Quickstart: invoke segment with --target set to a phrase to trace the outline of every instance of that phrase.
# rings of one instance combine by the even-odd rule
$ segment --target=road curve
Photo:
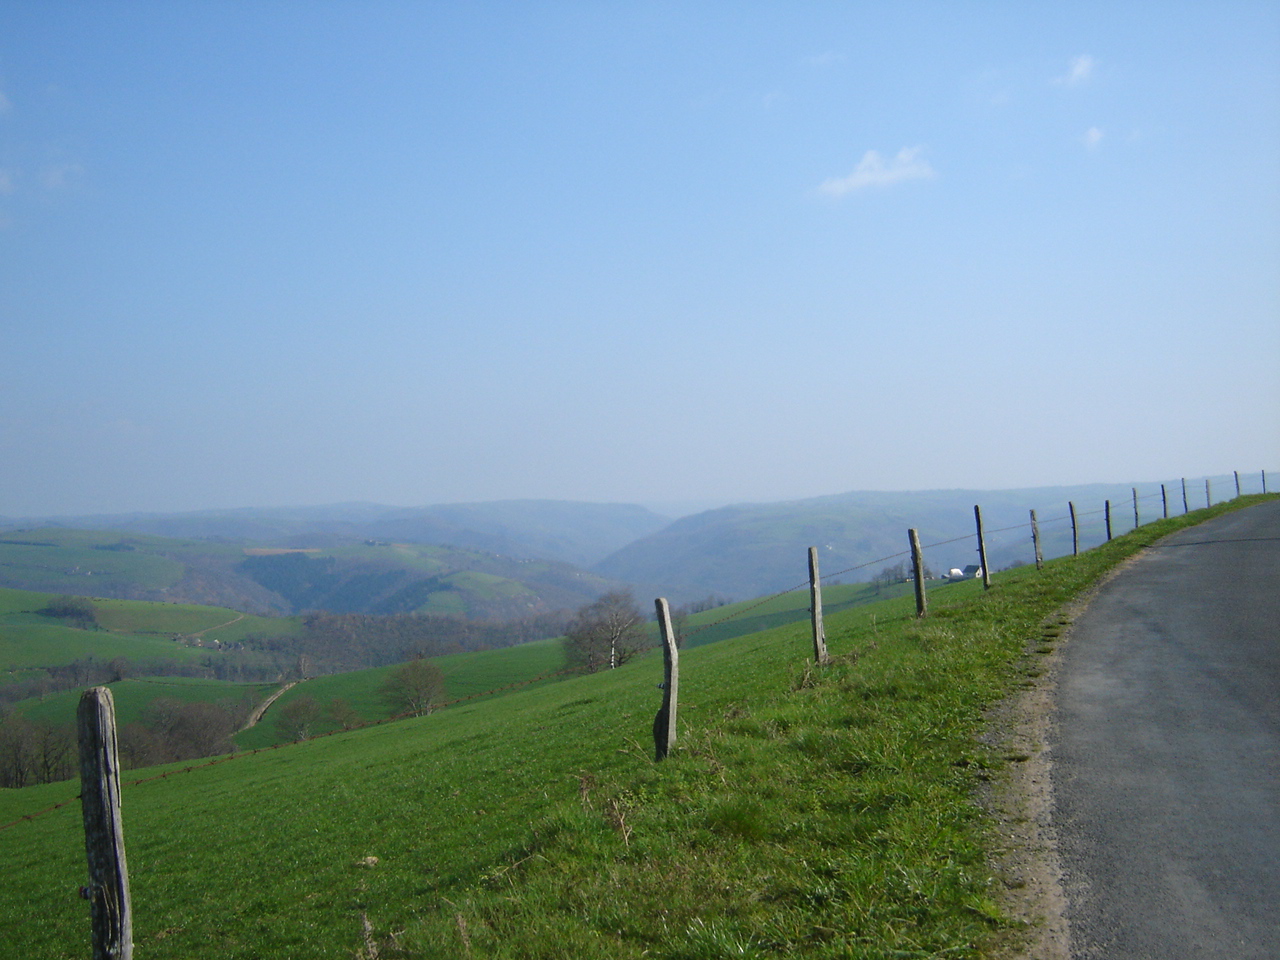
[[[1268,501],[1179,532],[1154,546],[1105,584],[1074,624],[1059,671],[1053,760],[1054,820],[1068,906],[1072,958],[1113,960],[1275,960],[1280,957],[1280,501]]]

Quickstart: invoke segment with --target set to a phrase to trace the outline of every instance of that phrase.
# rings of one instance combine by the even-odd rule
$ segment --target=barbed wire
[[[413,711],[406,711],[381,719],[362,722],[356,726],[332,730],[315,736],[232,753],[146,777],[125,781],[123,785],[135,787],[254,756],[269,751],[298,746],[332,736],[421,716]],[[589,668],[569,667],[431,705],[432,712],[558,677],[593,672]],[[810,585],[808,579],[795,586],[771,594],[710,623],[701,626],[684,635],[684,640],[739,618],[781,597],[804,589]],[[1,831],[47,816],[81,799],[81,794],[0,825]],[[819,580],[837,577],[909,555],[909,550],[861,563],[838,571],[820,576]],[[976,532],[923,545],[921,551],[977,538]],[[139,678],[127,681],[169,686],[190,686],[185,683]],[[1031,528],[1032,524],[1028,522],[990,531],[994,534]],[[1105,506],[1102,510],[1075,511],[1075,519],[1107,513]],[[1073,519],[1068,515],[1042,521],[1037,518],[1037,523],[1052,523]],[[264,685],[253,681],[237,681],[249,685]],[[1153,493],[1137,499],[1151,499],[1158,495]],[[1185,513],[1190,512],[1189,501]],[[204,678],[190,678],[198,682]],[[1211,499],[1206,508],[1213,506]]]

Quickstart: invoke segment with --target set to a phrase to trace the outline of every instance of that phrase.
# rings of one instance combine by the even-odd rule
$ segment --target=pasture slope
[[[1000,574],[988,594],[974,580],[935,590],[928,619],[917,620],[908,597],[850,609],[827,618],[833,664],[815,668],[806,624],[787,625],[683,652],[679,743],[667,762],[651,761],[650,725],[659,698],[660,658],[651,654],[627,666],[433,714],[200,766],[127,775],[123,794],[138,954],[149,958],[636,957],[980,957],[1016,947],[1022,933],[1000,906],[1005,885],[992,866],[993,825],[976,798],[1007,760],[981,740],[988,709],[1039,671],[1037,658],[1053,647],[1060,608],[1125,557],[1170,531],[1254,500],[1245,498],[1181,518],[1157,521],[1082,555]],[[76,803],[28,820],[20,819],[75,796],[73,783],[0,792],[0,848],[0,867],[13,880],[0,887],[1,956],[73,957],[87,953],[87,907],[74,893],[86,870]]]

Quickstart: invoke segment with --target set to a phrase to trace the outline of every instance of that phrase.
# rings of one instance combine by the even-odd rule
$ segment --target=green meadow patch
[[[424,717],[336,735],[151,778],[163,770],[127,774],[123,794],[138,956],[153,958],[650,958],[802,957],[829,958],[979,957],[1009,927],[995,903],[987,819],[974,796],[1003,760],[979,740],[988,708],[1020,684],[1058,610],[1121,560],[1167,532],[1259,498],[1247,499],[1146,526],[1086,554],[999,574],[988,593],[970,581],[935,592],[929,618],[916,621],[912,598],[893,599],[828,615],[829,667],[814,666],[806,623],[792,624],[686,650],[681,657],[680,739],[668,761],[653,763],[650,727],[660,699],[661,658],[653,653],[621,668],[461,705]],[[28,822],[18,819],[75,796],[74,783],[0,792],[1,846],[0,924],[11,933],[0,951],[47,958],[82,957],[88,950],[87,906],[74,893],[86,874],[78,811],[74,803]]]

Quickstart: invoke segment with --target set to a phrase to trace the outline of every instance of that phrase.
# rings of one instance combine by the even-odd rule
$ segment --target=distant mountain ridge
[[[92,526],[234,546],[255,543],[281,550],[317,550],[335,553],[325,567],[304,557],[259,561],[237,571],[211,567],[196,571],[210,589],[192,600],[225,604],[226,575],[253,572],[259,608],[265,582],[273,585],[276,606],[291,610],[309,604],[370,612],[407,612],[424,595],[437,608],[448,607],[444,595],[451,591],[456,612],[517,608],[524,593],[514,588],[499,589],[485,577],[519,582],[535,561],[551,564],[531,591],[552,604],[581,603],[620,583],[631,584],[638,598],[664,596],[677,603],[709,596],[745,599],[793,587],[807,579],[807,547],[818,546],[824,576],[841,575],[846,582],[866,580],[903,559],[909,528],[916,528],[927,546],[926,562],[937,573],[976,563],[973,506],[982,506],[992,569],[1033,561],[1028,510],[1037,510],[1046,557],[1071,551],[1068,501],[1080,512],[1082,548],[1105,538],[1101,507],[1110,499],[1116,533],[1132,527],[1132,489],[1139,489],[1141,514],[1147,521],[1162,511],[1159,481],[996,490],[858,491],[792,501],[731,505],[671,520],[639,505],[517,500],[407,508],[358,503],[299,508],[215,510],[186,513],[57,518],[59,525]],[[455,560],[425,572],[449,582],[395,573],[399,560],[377,552],[397,543],[459,551]],[[1235,493],[1229,477],[1213,477],[1216,500]],[[1167,484],[1171,512],[1182,511],[1181,487],[1174,481]],[[1205,503],[1202,477],[1189,490],[1192,507]]]
[[[606,577],[635,584],[643,593],[666,596],[677,602],[714,594],[740,600],[791,588],[807,581],[807,549],[818,546],[823,576],[854,567],[845,580],[870,580],[882,567],[897,564],[908,547],[907,530],[916,527],[924,544],[943,544],[926,552],[925,560],[937,574],[978,562],[976,551],[974,505],[981,505],[991,569],[1034,561],[1028,511],[1037,510],[1045,556],[1058,556],[1072,549],[1067,503],[1074,502],[1080,515],[1082,547],[1094,545],[1105,537],[1102,509],[1107,499],[1113,502],[1113,527],[1117,533],[1132,528],[1132,491],[1136,486],[1146,521],[1162,512],[1159,482],[1119,484],[1097,484],[1005,490],[951,490],[892,492],[852,492],[794,501],[730,506],[678,519],[665,528],[625,546],[591,568]],[[1168,486],[1171,512],[1182,512],[1181,487]],[[1204,505],[1203,486],[1192,506]]]
[[[637,539],[661,529],[671,520],[638,505],[536,500],[511,500],[407,508],[365,503],[350,503],[314,507],[242,508],[175,513],[141,513],[51,517],[21,522],[25,525],[130,531],[172,538],[259,542],[282,547],[332,546],[342,542],[367,539],[442,545],[484,551],[517,559],[540,558],[588,567]],[[4,526],[15,527],[19,521],[8,521]]]

